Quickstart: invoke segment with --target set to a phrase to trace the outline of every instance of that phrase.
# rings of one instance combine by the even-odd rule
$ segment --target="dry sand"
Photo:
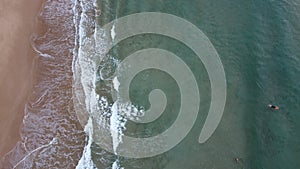
[[[21,126],[24,113],[24,106],[27,96],[30,92],[32,87],[31,82],[31,71],[33,67],[33,61],[35,54],[32,49],[30,43],[30,37],[33,32],[37,30],[37,26],[36,17],[39,12],[42,2],[41,0],[0,0],[0,158],[14,147],[19,138],[19,131]]]

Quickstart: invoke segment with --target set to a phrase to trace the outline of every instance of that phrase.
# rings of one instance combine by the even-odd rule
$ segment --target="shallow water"
[[[72,2],[66,3],[54,1],[47,1],[44,5],[41,13],[38,18],[42,34],[34,34],[32,40],[32,45],[38,54],[35,59],[34,74],[34,81],[33,92],[29,98],[25,107],[22,127],[20,131],[21,139],[14,148],[1,159],[1,162],[5,168],[75,168],[83,150],[85,136],[81,126],[79,124],[73,107],[72,96],[72,66],[74,42],[74,37],[73,12],[72,8],[74,5]]]
[[[199,168],[239,168],[290,169],[299,168],[300,148],[299,122],[300,72],[300,62],[299,15],[300,3],[296,1],[222,1],[191,0],[187,1],[156,0],[152,1],[112,1],[104,0],[94,3],[87,0],[64,3],[47,1],[39,18],[46,27],[45,33],[34,38],[33,45],[40,54],[36,61],[36,84],[32,96],[25,109],[26,113],[21,133],[22,139],[15,148],[3,158],[3,164],[9,168],[57,168],[131,168],[162,168],[166,169]],[[193,128],[180,143],[169,151],[153,157],[137,159],[123,157],[114,152],[109,152],[95,143],[100,138],[104,146],[117,149],[124,135],[135,137],[151,137],[164,131],[174,123],[179,112],[181,95],[178,84],[168,73],[159,70],[149,69],[141,72],[134,77],[129,88],[131,104],[119,104],[119,108],[137,108],[139,113],[151,107],[147,97],[152,89],[160,89],[166,94],[167,104],[164,113],[155,122],[140,124],[129,120],[137,116],[131,110],[122,114],[114,108],[118,95],[113,90],[119,87],[114,80],[116,70],[123,60],[132,53],[145,48],[158,48],[170,51],[180,57],[189,67],[195,77],[201,97],[199,113]],[[211,138],[203,144],[198,144],[198,138],[205,121],[212,100],[209,76],[203,63],[189,47],[175,39],[165,36],[153,34],[137,35],[123,40],[108,51],[108,47],[118,32],[103,29],[102,26],[117,18],[138,12],[160,12],[172,14],[185,19],[195,25],[205,33],[218,53],[225,71],[227,84],[227,94],[225,110],[221,122]],[[271,111],[265,106],[270,103],[278,104],[280,111]],[[235,156],[243,159],[237,164],[234,160]],[[88,119],[87,114],[91,117],[89,123],[85,126]],[[134,25],[126,25],[133,29]]]

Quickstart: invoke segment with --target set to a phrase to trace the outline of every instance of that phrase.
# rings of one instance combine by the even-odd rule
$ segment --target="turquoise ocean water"
[[[300,14],[300,0],[294,0],[179,0],[98,0],[94,1],[86,0],[60,1],[48,0],[44,4],[37,19],[43,26],[44,32],[32,36],[32,45],[39,54],[35,61],[33,94],[29,97],[24,110],[25,115],[20,133],[21,139],[15,147],[1,159],[1,165],[8,169],[31,168],[128,169],[300,169]],[[112,90],[118,87],[114,79],[114,74],[117,68],[126,57],[135,52],[147,48],[157,48],[169,51],[177,55],[189,67],[195,78],[201,98],[198,116],[191,130],[181,142],[170,150],[162,154],[146,158],[126,158],[107,151],[96,143],[96,139],[103,138],[106,146],[118,146],[119,140],[112,131],[117,130],[121,134],[133,137],[145,138],[154,136],[165,131],[175,122],[179,112],[181,100],[180,87],[172,76],[166,72],[155,69],[148,69],[138,73],[131,81],[129,89],[132,105],[125,105],[125,108],[147,110],[150,106],[148,96],[153,89],[161,89],[167,98],[166,108],[157,120],[144,124],[136,123],[115,113],[114,101],[117,96]],[[214,133],[205,143],[199,144],[198,139],[210,107],[212,97],[208,72],[201,61],[188,46],[173,38],[156,34],[143,34],[130,37],[122,41],[107,52],[107,38],[114,33],[102,29],[105,24],[124,16],[143,12],[159,12],[174,15],[189,21],[207,36],[216,50],[223,65],[226,77],[227,89],[226,104],[221,121]],[[280,110],[272,111],[266,106],[270,103],[280,106]],[[125,29],[133,29],[136,25],[127,24]],[[103,135],[107,131],[111,132],[109,139]],[[237,156],[239,162],[234,161]]]
[[[238,168],[261,169],[289,168],[293,169],[299,167],[300,149],[299,118],[300,74],[299,38],[300,2],[288,0],[248,1],[208,1],[200,0],[178,1],[165,0],[143,1],[99,1],[103,14],[98,18],[101,26],[117,18],[131,14],[142,12],[161,12],[175,15],[185,19],[194,24],[206,34],[218,52],[225,70],[228,88],[226,107],[221,123],[212,137],[208,142],[202,145],[197,143],[197,138],[208,111],[210,96],[208,76],[202,63],[198,60],[190,49],[174,39],[157,35],[141,35],[124,40],[109,53],[120,61],[134,51],[149,47],[155,47],[169,50],[176,54],[187,63],[193,72],[198,75],[199,90],[201,94],[201,107],[197,121],[191,132],[180,144],[170,151],[162,155],[148,159],[136,160],[121,159],[120,164],[125,168],[171,168],[175,169],[190,168]],[[147,131],[156,132],[161,130],[157,126],[163,128],[171,123],[176,112],[176,107],[178,101],[176,96],[177,86],[162,72],[149,71],[139,74],[131,84],[131,97],[134,103],[147,107],[147,95],[150,89],[158,87],[169,90],[168,99],[172,99],[170,112],[151,128],[151,124],[144,128],[137,124],[138,134],[147,135]],[[271,111],[265,106],[269,103],[274,103],[281,107],[279,111]],[[232,158],[239,157],[243,160],[236,164]],[[140,164],[134,167],[132,163]],[[142,133],[143,128],[146,132]]]

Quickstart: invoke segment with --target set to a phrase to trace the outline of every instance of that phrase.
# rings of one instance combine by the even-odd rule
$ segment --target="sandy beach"
[[[30,35],[37,30],[37,26],[36,17],[39,12],[42,2],[39,0],[33,0],[29,1],[25,0],[1,0],[0,3],[0,52],[1,50],[0,59],[0,158],[2,156],[13,148],[19,139],[19,131],[21,126],[24,113],[24,106],[27,96],[30,92],[32,87],[31,83],[32,79],[31,71],[33,68],[33,61],[36,54],[31,47],[30,42]]]

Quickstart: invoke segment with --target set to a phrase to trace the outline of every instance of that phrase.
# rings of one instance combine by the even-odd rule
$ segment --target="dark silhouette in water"
[[[234,157],[234,162],[239,163],[243,163],[243,159],[239,157]]]
[[[279,107],[275,105],[269,104],[268,107],[274,110],[279,110]]]
[[[240,158],[236,157],[235,156],[234,160],[237,164],[240,160]]]

